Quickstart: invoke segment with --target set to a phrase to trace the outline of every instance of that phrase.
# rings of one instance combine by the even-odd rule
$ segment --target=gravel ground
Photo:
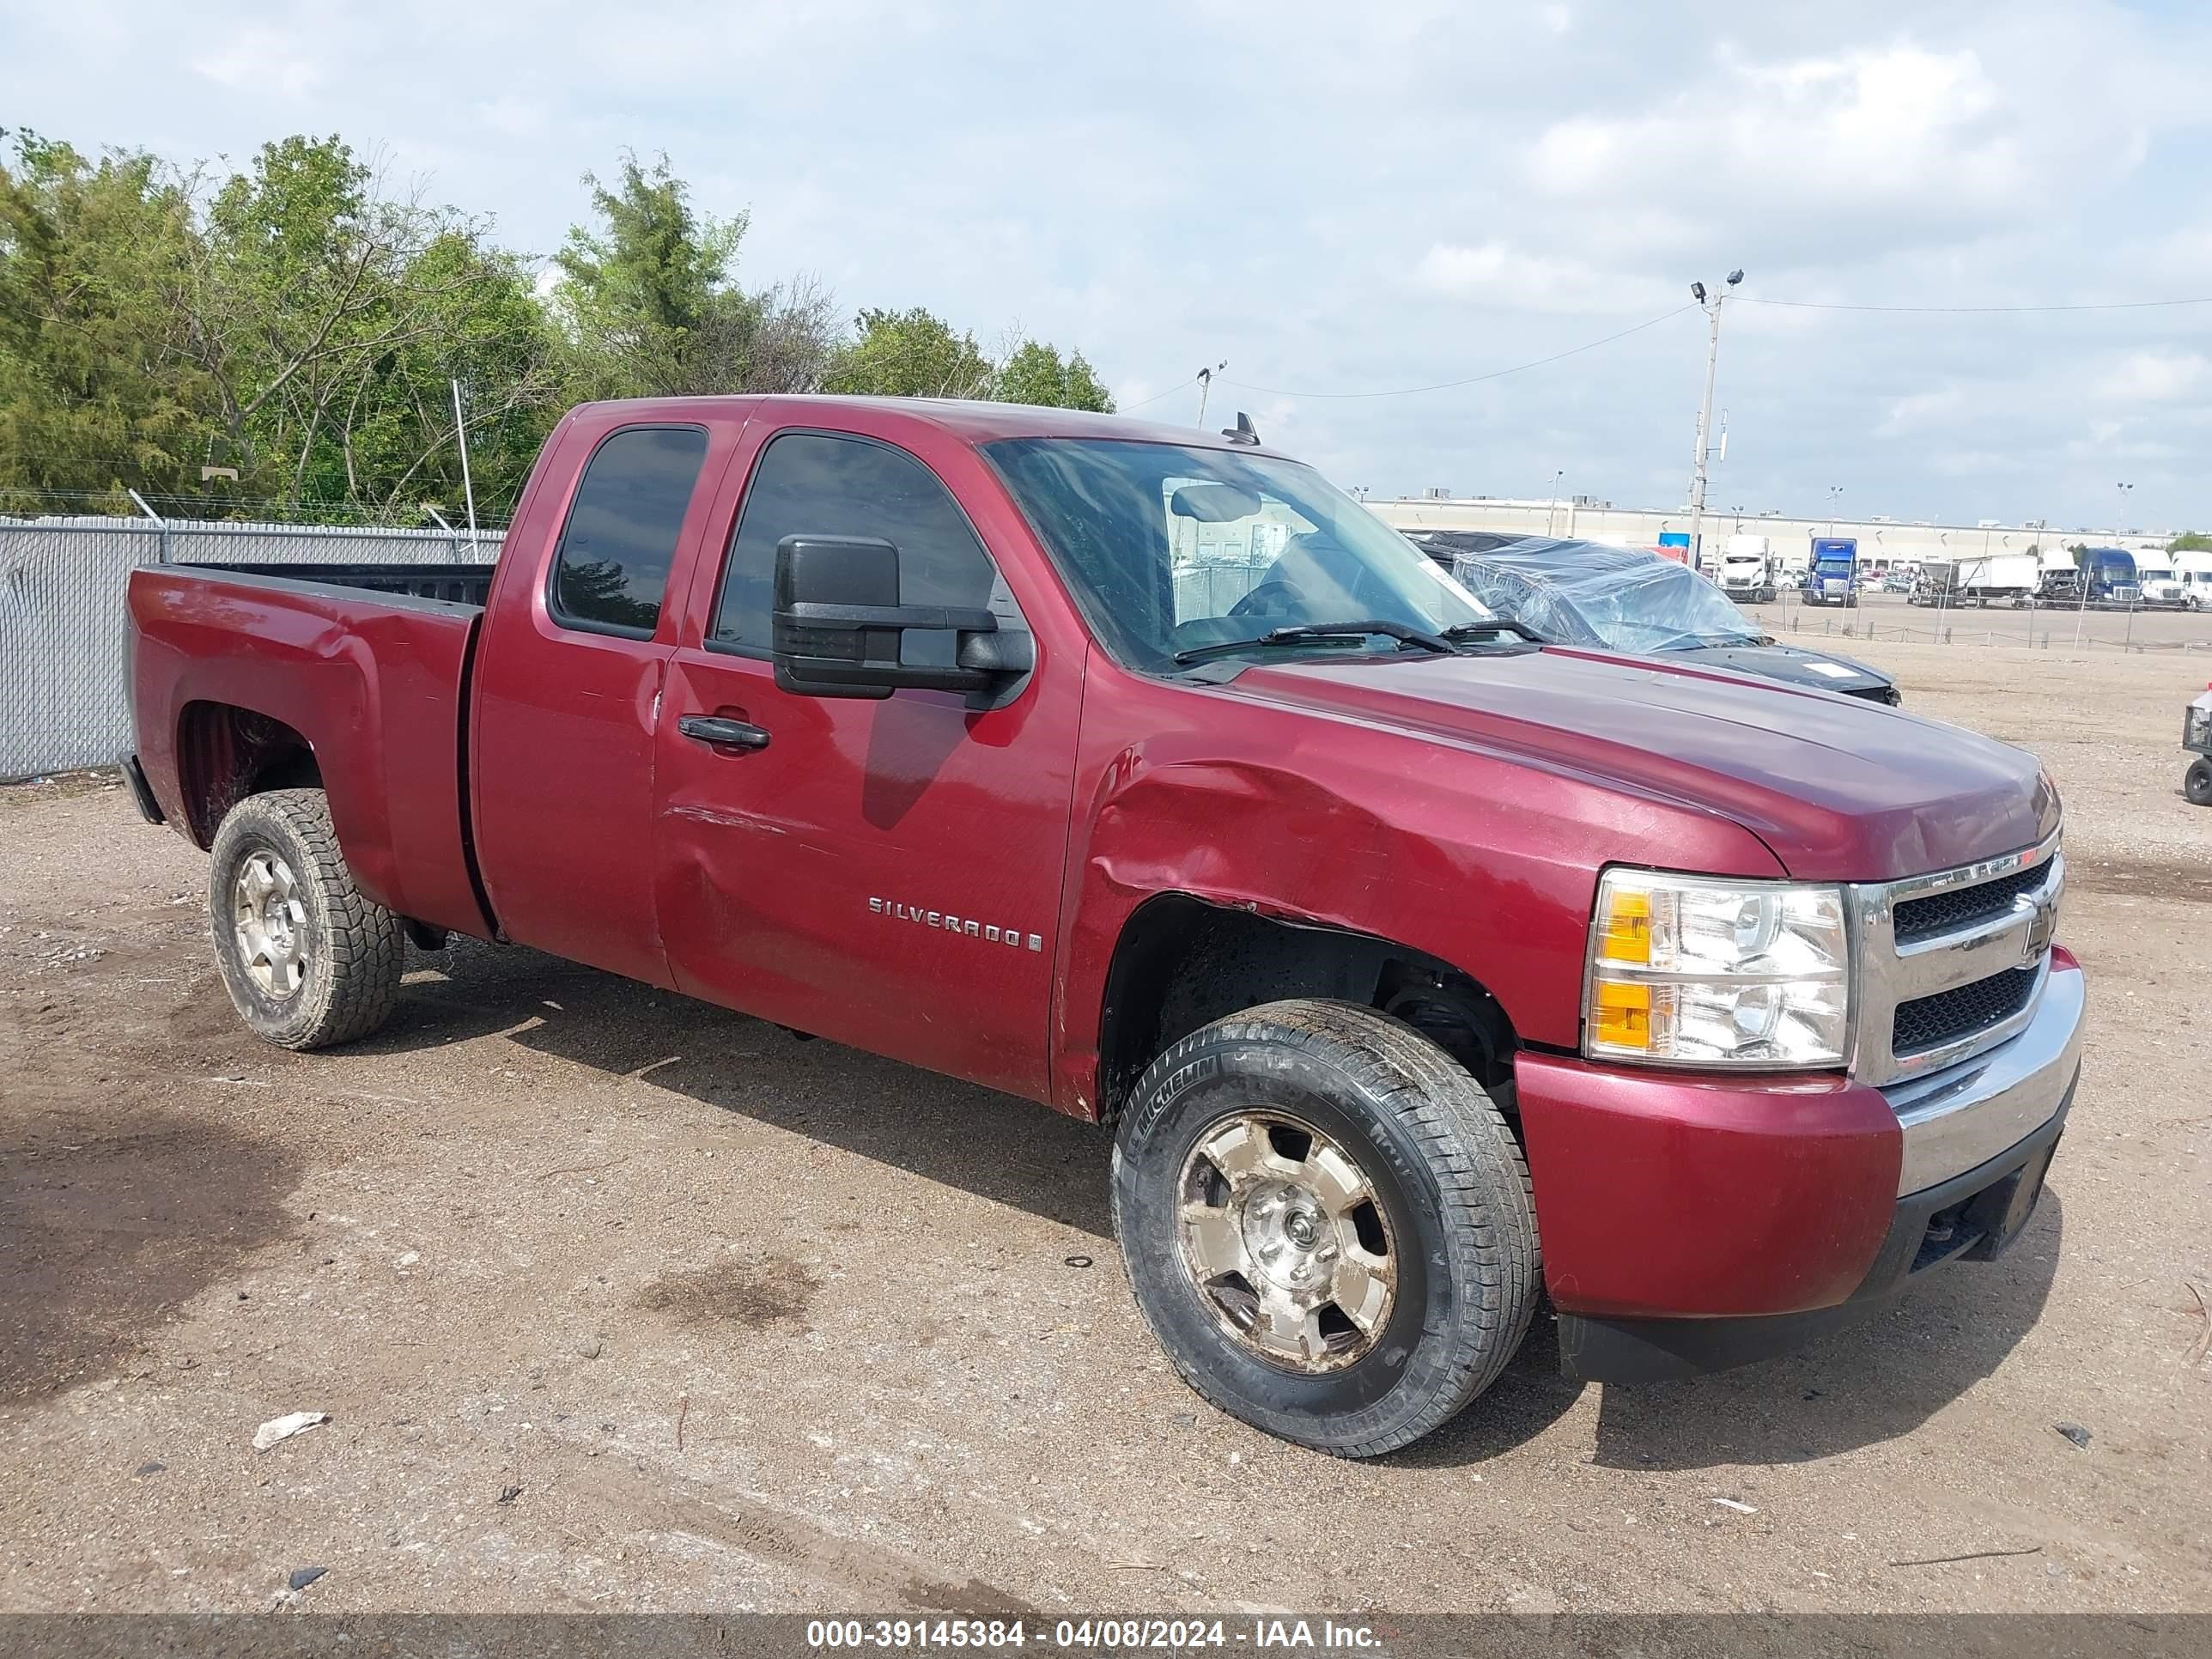
[[[233,1018],[204,943],[204,861],[96,778],[0,789],[0,1609],[1007,1609],[2212,1610],[2212,1370],[2199,1294],[2212,1301],[2208,1031],[2193,998],[2212,978],[2212,817],[2179,799],[2179,709],[2208,673],[2184,658],[1877,644],[1854,647],[1900,674],[1912,710],[1989,729],[2042,754],[2069,799],[2072,889],[2061,932],[2093,974],[2094,1024],[2083,1090],[2037,1220],[2003,1261],[1941,1274],[1878,1322],[1770,1364],[1680,1385],[1574,1389],[1543,1326],[1497,1388],[1446,1431],[1389,1461],[1348,1466],[1274,1443],[1211,1411],[1173,1379],[1134,1313],[1107,1231],[1105,1138],[1039,1109],[526,952],[473,946],[412,959],[402,1012],[376,1040],[335,1055],[292,1056],[256,1043]],[[295,1410],[329,1413],[329,1423],[257,1453],[256,1425]]]

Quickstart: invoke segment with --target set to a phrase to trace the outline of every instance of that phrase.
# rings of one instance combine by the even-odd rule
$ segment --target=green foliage
[[[701,215],[665,156],[648,167],[628,155],[609,183],[589,179],[592,212],[554,258],[551,300],[540,298],[534,263],[494,243],[488,222],[390,189],[374,167],[337,137],[294,136],[264,146],[236,170],[182,172],[146,153],[111,151],[96,160],[28,132],[0,136],[0,510],[129,510],[128,489],[179,516],[252,516],[299,509],[419,522],[426,503],[457,519],[464,501],[453,384],[459,381],[475,495],[488,517],[510,507],[559,410],[580,399],[663,394],[830,391],[919,397],[975,397],[1110,410],[1112,398],[1084,356],[1030,339],[996,356],[925,308],[865,310],[841,338],[834,296],[810,279],[749,289],[735,277],[747,220]]]
[[[826,391],[841,394],[967,398],[990,397],[995,370],[970,333],[961,331],[919,306],[902,313],[885,309],[865,309],[856,317],[857,338],[841,345],[832,358],[823,384]]]
[[[1000,368],[993,394],[1000,401],[1106,412],[1114,411],[1112,397],[1079,349],[1064,362],[1055,347],[1031,340],[1023,342]]]
[[[984,353],[970,333],[955,331],[951,324],[921,307],[901,313],[883,309],[863,310],[856,319],[857,337],[842,345],[831,359],[823,387],[832,392],[862,395],[975,398],[1111,412],[1111,396],[1079,350],[1064,362],[1056,347],[1027,339],[997,363]]]
[[[832,348],[832,301],[807,281],[748,293],[731,275],[749,221],[745,214],[720,221],[693,213],[686,185],[674,176],[665,155],[649,170],[626,153],[614,189],[586,174],[598,226],[573,228],[555,263],[562,278],[557,297],[571,337],[570,386],[582,398],[808,390],[817,386]]]
[[[2212,536],[2201,532],[2189,532],[2179,535],[2169,543],[2166,550],[2172,553],[2188,551],[2212,551]]]
[[[98,495],[82,507],[131,509],[125,489],[167,494],[197,483],[201,448],[217,404],[211,383],[174,362],[178,320],[167,305],[168,293],[191,265],[191,214],[184,190],[148,155],[116,152],[93,164],[71,149],[23,132],[14,135],[14,166],[0,166],[0,488]]]

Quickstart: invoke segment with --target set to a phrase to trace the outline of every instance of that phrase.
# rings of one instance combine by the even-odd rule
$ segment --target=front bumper
[[[1640,1072],[1525,1053],[1516,1060],[1516,1084],[1548,1290],[1559,1314],[1563,1370],[1589,1380],[1628,1382],[1715,1369],[1767,1357],[1875,1310],[1917,1273],[1960,1257],[1995,1255],[2027,1221],[2070,1103],[2078,1071],[2084,994],[2079,963],[2057,951],[2033,1020],[2007,1042],[1963,1064],[1881,1091],[1834,1074],[1783,1078]]]

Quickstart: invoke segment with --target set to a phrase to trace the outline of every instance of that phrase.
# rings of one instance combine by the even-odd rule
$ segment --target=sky
[[[156,0],[0,0],[0,125],[210,162],[293,132],[337,133],[436,199],[493,215],[507,246],[547,254],[587,207],[582,173],[664,151],[707,213],[750,215],[738,275],[750,286],[810,273],[848,307],[926,305],[991,343],[1014,329],[1085,353],[1128,410],[1177,423],[1198,417],[1197,369],[1221,362],[1206,425],[1249,411],[1264,439],[1373,494],[1571,495],[1655,507],[1686,500],[1707,342],[1687,284],[1747,272],[1723,319],[1717,398],[1730,432],[1709,507],[1929,519],[2143,529],[2212,527],[2212,304],[2058,312],[1844,310],[1817,307],[2076,306],[2212,297],[2212,6],[2045,0],[1559,1],[1499,5],[1473,0],[1121,0],[1113,6],[874,0],[529,2],[255,0],[184,8]],[[1650,324],[1618,340],[1520,372],[1413,395],[1366,396],[1493,374]]]

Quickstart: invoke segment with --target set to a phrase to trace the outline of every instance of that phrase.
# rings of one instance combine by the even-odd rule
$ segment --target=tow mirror
[[[823,697],[884,698],[897,689],[912,687],[964,692],[986,698],[1033,666],[1033,645],[1027,633],[1001,629],[999,617],[989,610],[902,605],[898,549],[883,538],[801,534],[786,537],[777,544],[771,622],[771,653],[776,684],[787,691]],[[951,664],[934,666],[902,662],[901,642],[908,631],[952,635]]]

